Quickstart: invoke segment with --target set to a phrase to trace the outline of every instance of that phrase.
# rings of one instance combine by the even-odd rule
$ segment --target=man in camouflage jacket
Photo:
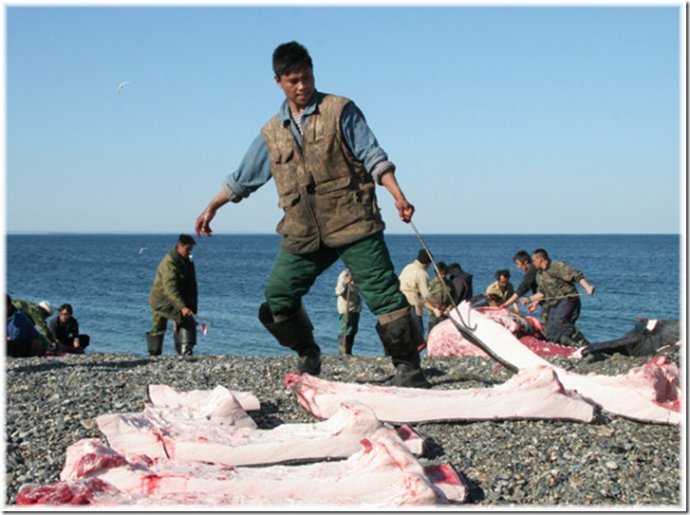
[[[574,324],[580,315],[581,303],[575,284],[580,284],[590,296],[596,289],[588,283],[581,272],[562,261],[551,260],[545,249],[537,249],[532,256],[532,261],[536,269],[537,293],[530,297],[531,303],[528,308],[530,312],[534,311],[538,303],[542,302],[542,310],[549,314],[546,318],[546,338],[550,341],[570,346],[588,345],[587,341]]]

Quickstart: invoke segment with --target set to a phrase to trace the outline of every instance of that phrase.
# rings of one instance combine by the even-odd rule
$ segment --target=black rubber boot
[[[352,350],[354,342],[354,335],[348,335],[346,336],[342,335],[338,335],[339,351],[340,355],[345,355],[352,356]]]
[[[321,370],[320,349],[313,339],[313,327],[305,310],[302,305],[292,314],[275,316],[271,313],[267,303],[263,303],[259,310],[259,320],[276,339],[282,345],[290,348],[298,353],[298,371],[307,373],[314,376],[318,376]]]
[[[354,342],[355,335],[347,335],[345,339],[345,350],[347,355],[352,355],[352,353]]]
[[[426,379],[421,368],[418,347],[424,341],[418,326],[411,313],[411,308],[407,307],[381,316],[376,325],[377,332],[396,369],[396,373],[390,384],[394,386],[420,388],[431,388],[430,384]]]
[[[576,327],[571,337],[575,342],[577,342],[578,346],[588,346],[591,344],[590,343],[584,336]]]
[[[193,348],[196,343],[196,331],[181,327],[175,334],[175,347],[178,354],[185,356],[193,356]]]
[[[558,343],[565,346],[570,347],[579,347],[582,345],[586,345],[586,343],[581,343],[575,340],[573,337],[567,336],[563,334],[564,335],[561,335]]]
[[[149,355],[153,356],[157,356],[161,355],[164,336],[164,334],[153,336],[148,332],[146,334],[147,346]]]

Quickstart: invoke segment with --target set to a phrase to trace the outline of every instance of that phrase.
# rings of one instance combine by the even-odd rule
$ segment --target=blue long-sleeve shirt
[[[350,102],[343,110],[341,117],[341,131],[345,142],[358,160],[362,161],[366,170],[371,174],[375,182],[380,183],[380,178],[384,172],[395,170],[395,165],[389,161],[386,153],[379,145],[364,116],[354,102]],[[238,202],[247,197],[271,179],[271,165],[268,148],[261,132],[254,140],[247,151],[237,170],[228,176],[223,184],[223,189],[231,201]],[[302,137],[290,114],[289,107],[289,101],[286,99],[281,106],[279,113],[279,122],[284,123],[287,119],[291,130],[298,144],[302,146]],[[317,93],[315,92],[310,102],[301,114],[302,118],[301,123],[303,132],[306,128],[311,116],[315,113]]]

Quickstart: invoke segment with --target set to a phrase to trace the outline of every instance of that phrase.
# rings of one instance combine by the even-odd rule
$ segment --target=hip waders
[[[405,330],[401,326],[410,324],[399,320],[410,318],[408,302],[400,290],[398,277],[395,272],[382,232],[337,248],[323,247],[316,252],[298,255],[280,250],[272,269],[265,292],[266,302],[260,311],[260,319],[281,344],[289,347],[298,352],[304,352],[303,346],[294,346],[296,334],[287,335],[274,332],[268,324],[279,323],[279,317],[286,317],[289,321],[298,310],[303,311],[306,322],[292,328],[300,331],[308,348],[319,349],[313,339],[312,328],[301,302],[302,297],[307,294],[317,277],[340,258],[351,273],[353,280],[358,286],[361,295],[368,307],[379,319],[377,330],[384,346],[393,359],[396,369],[400,372],[399,364],[406,364],[416,379],[398,377],[401,386],[428,386],[419,366],[418,339],[413,329]],[[405,312],[405,317],[381,318],[394,312]],[[266,316],[267,311],[274,317],[272,323]],[[397,330],[386,330],[393,329],[392,322]],[[380,326],[384,331],[378,331]]]

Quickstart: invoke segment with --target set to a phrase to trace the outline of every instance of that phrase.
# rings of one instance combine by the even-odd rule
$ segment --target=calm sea
[[[91,335],[91,345],[87,352],[146,354],[145,333],[149,328],[150,314],[147,299],[158,261],[176,243],[177,234],[113,235],[7,235],[6,287],[11,296],[37,302],[46,298],[56,306],[66,302],[72,304],[82,332]],[[500,268],[510,268],[513,285],[519,284],[522,275],[510,260],[518,249],[546,248],[553,259],[561,259],[581,270],[597,290],[593,297],[584,296],[579,328],[592,342],[618,337],[632,328],[638,316],[676,319],[680,318],[680,276],[679,235],[429,235],[424,238],[437,259],[449,262],[457,261],[474,276],[474,294],[482,292],[494,280],[493,273]],[[200,293],[199,317],[210,326],[207,336],[199,335],[196,354],[257,355],[284,355],[289,352],[278,345],[258,321],[257,314],[268,275],[279,246],[279,238],[274,235],[215,235],[209,239],[200,240],[194,251]],[[337,318],[334,286],[343,263],[337,262],[319,278],[304,301],[315,328],[315,336],[324,353],[337,354]],[[415,258],[420,246],[415,234],[407,235],[387,235],[386,239],[397,271]],[[381,345],[374,328],[376,318],[367,311],[362,314],[354,352],[363,355],[381,355]],[[172,338],[169,330],[164,343],[164,354],[172,353]]]

